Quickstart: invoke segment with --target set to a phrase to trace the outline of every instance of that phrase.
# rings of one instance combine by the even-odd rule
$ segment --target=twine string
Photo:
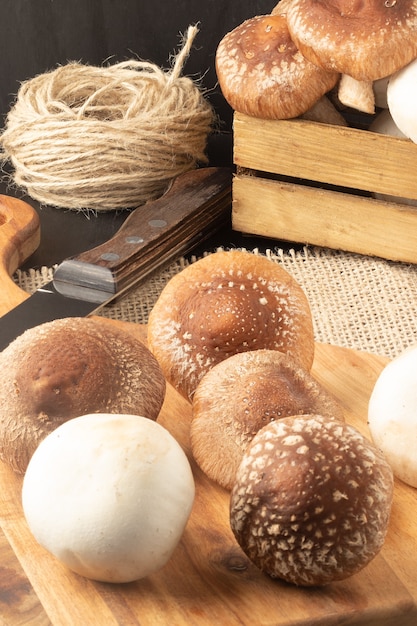
[[[149,62],[132,59],[106,67],[97,67],[71,62],[22,83],[15,102],[8,114],[0,139],[3,162],[9,161],[13,167],[13,182],[42,204],[79,210],[92,209],[100,211],[135,207],[161,195],[176,176],[207,161],[205,144],[215,121],[214,111],[196,82],[181,74],[199,28],[190,25],[169,72]]]
[[[185,37],[183,37],[182,47],[176,57],[171,71],[169,76],[168,83],[170,85],[179,78],[182,73],[183,66],[184,66],[187,59],[189,57],[193,41],[198,31],[198,27],[189,25],[187,33]]]

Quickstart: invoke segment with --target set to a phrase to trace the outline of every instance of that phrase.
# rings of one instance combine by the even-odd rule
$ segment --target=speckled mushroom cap
[[[393,473],[380,451],[352,426],[317,415],[307,415],[284,419],[268,424],[254,438],[242,460],[231,495],[230,508],[230,521],[232,530],[238,542],[248,557],[265,573],[297,585],[308,586],[323,585],[349,577],[367,565],[381,549],[387,532],[393,493]]]
[[[253,117],[268,119],[284,119],[296,117],[306,112],[327,92],[335,86],[339,77],[338,73],[326,71],[304,58],[291,39],[288,30],[285,16],[279,14],[256,16],[247,20],[225,35],[220,42],[216,52],[216,70],[222,92],[229,105],[235,110]]]
[[[227,489],[231,489],[243,455],[256,433],[268,423],[289,416],[310,413],[318,413],[333,419],[344,421],[343,409],[332,395],[325,390],[311,375],[289,356],[275,350],[256,350],[236,354],[219,363],[206,373],[198,385],[193,398],[192,412],[193,418],[190,431],[193,456],[202,470],[214,481]]]
[[[34,451],[47,434],[69,419],[88,413],[130,413],[153,419],[157,418],[165,396],[166,382],[159,365],[147,347],[127,332],[96,319],[84,318],[65,318],[43,324],[26,331],[0,353],[0,458],[7,463],[18,473],[24,473]]]
[[[293,0],[285,4],[286,16],[288,27],[292,40],[305,57],[323,69],[340,72],[361,81],[372,81],[385,77],[404,66],[417,56],[417,3],[413,0],[364,0],[360,2],[353,0]]]
[[[288,354],[298,361],[306,370],[310,370],[314,356],[314,338],[311,312],[307,298],[301,287],[289,273],[276,263],[264,256],[238,250],[215,252],[194,262],[172,278],[163,289],[149,316],[148,327],[148,346],[158,360],[167,379],[184,397],[191,399],[197,385],[204,374],[217,363],[236,353],[257,349],[274,349]]]

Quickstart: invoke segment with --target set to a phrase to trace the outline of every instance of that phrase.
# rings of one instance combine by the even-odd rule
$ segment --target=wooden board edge
[[[334,191],[268,179],[257,176],[236,175],[233,180],[232,229],[239,232],[287,241],[336,249],[408,263],[417,263],[417,213],[415,208]]]

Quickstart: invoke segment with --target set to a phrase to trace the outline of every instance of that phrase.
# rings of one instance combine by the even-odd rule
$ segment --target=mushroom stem
[[[371,114],[375,114],[375,100],[372,81],[360,81],[346,74],[342,74],[339,82],[338,95],[340,102],[346,106],[350,107],[365,113]]]
[[[327,96],[324,96],[318,100],[310,109],[300,116],[301,119],[323,123],[343,126],[347,126],[347,122],[343,116],[335,107]]]
[[[388,109],[387,96],[387,90],[389,81],[391,76],[387,76],[377,80],[373,82],[373,88],[376,108],[377,107],[384,109]]]

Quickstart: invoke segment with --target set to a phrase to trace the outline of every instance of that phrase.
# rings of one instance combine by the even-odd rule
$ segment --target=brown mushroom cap
[[[295,1],[293,0],[279,0],[279,1],[273,8],[270,13],[272,15],[282,14],[286,14],[287,10],[287,8],[291,2]]]
[[[291,39],[288,30],[285,15],[264,15],[248,19],[232,31],[225,35],[218,46],[216,54],[216,70],[222,92],[229,105],[235,110],[253,117],[268,119],[283,119],[296,117],[305,112],[327,92],[334,87],[338,79],[338,73],[325,71],[305,59]]]
[[[385,77],[407,64],[417,56],[417,3],[413,0],[390,0],[386,2],[373,0],[293,0],[286,5],[286,18],[291,37],[303,55],[312,62],[324,69],[349,75],[360,81],[372,81]]]
[[[265,573],[298,585],[308,586],[321,585],[346,578],[360,570],[374,558],[384,543],[389,521],[393,491],[393,477],[391,469],[381,452],[352,426],[317,415],[305,415],[271,422],[254,437],[241,463],[231,495],[230,510],[230,524],[236,539],[248,557]]]
[[[214,252],[188,266],[169,281],[162,291],[150,314],[148,324],[148,346],[158,360],[167,379],[184,397],[191,399],[197,385],[204,374],[217,363],[236,353],[263,348],[277,350],[291,355],[307,370],[311,369],[314,356],[314,336],[311,312],[308,301],[301,287],[290,274],[279,265],[264,256],[236,250]]]
[[[193,398],[193,418],[190,431],[193,456],[200,467],[210,478],[225,488],[231,490],[243,455],[256,433],[268,423],[289,416],[310,413],[322,414],[331,419],[344,420],[344,412],[338,402],[305,370],[295,361],[288,356],[275,350],[255,350],[234,355],[216,365],[201,379]]]
[[[166,383],[159,365],[146,346],[125,331],[89,318],[66,318],[46,323],[26,331],[0,353],[0,458],[11,466],[17,473],[23,473],[34,451],[47,434],[69,419],[88,413],[124,413],[135,414],[152,419],[157,418],[164,399]]]

